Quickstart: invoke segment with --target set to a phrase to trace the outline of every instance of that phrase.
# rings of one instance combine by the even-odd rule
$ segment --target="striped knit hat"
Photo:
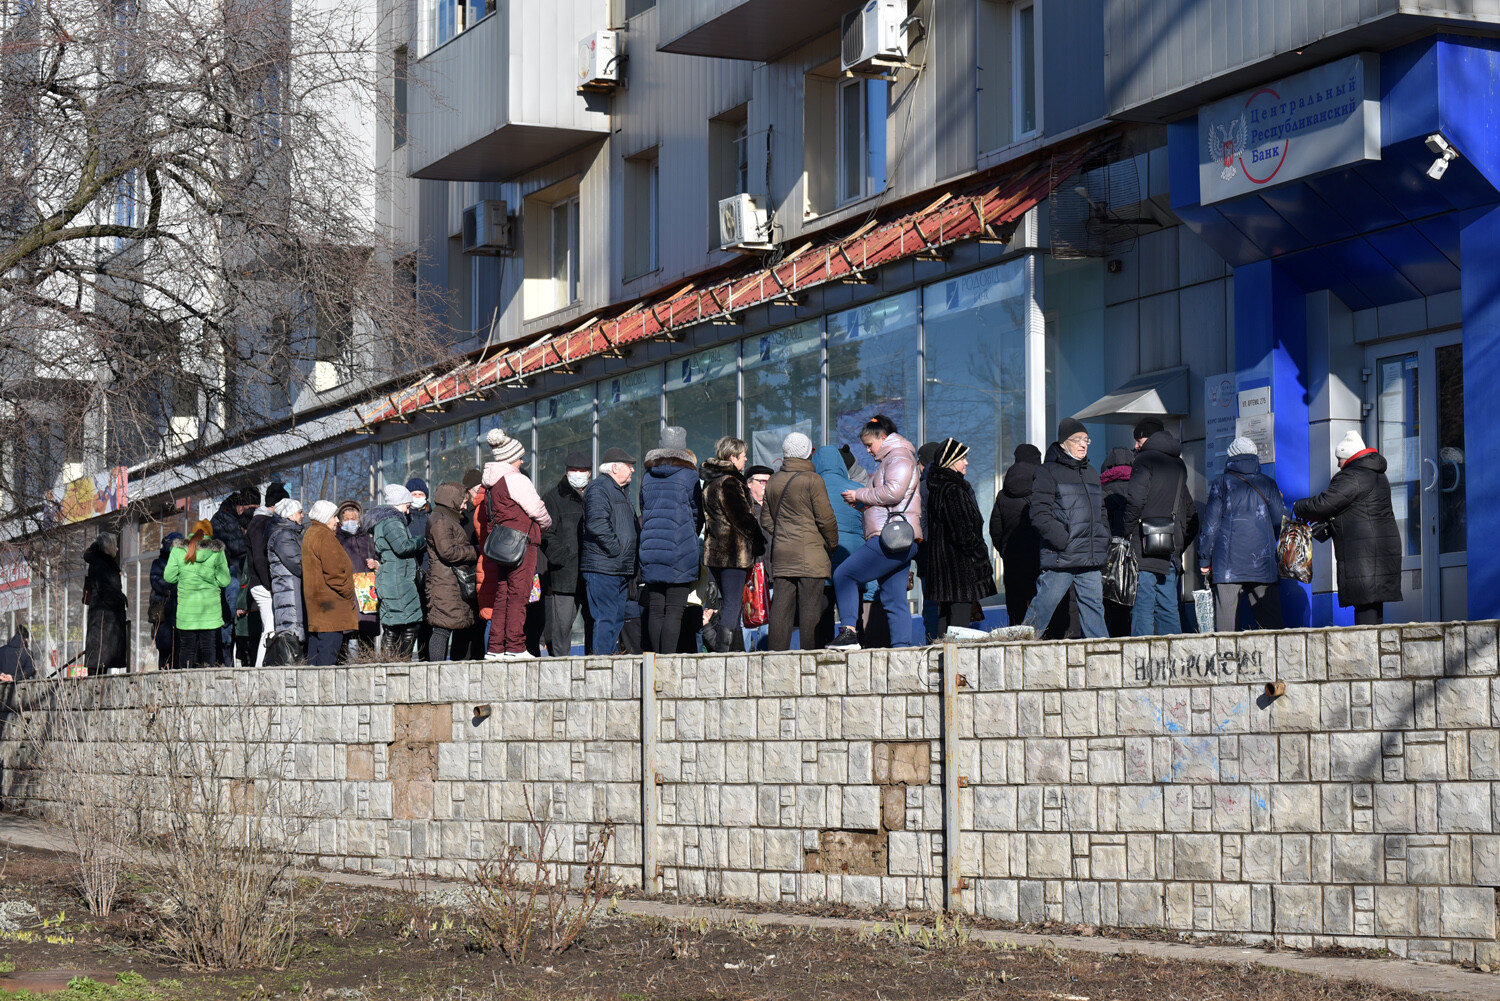
[[[500,428],[493,428],[488,432],[486,440],[491,448],[496,461],[519,464],[525,450],[521,442],[509,436]]]

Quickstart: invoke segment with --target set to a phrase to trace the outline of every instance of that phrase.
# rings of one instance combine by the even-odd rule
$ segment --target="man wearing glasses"
[[[1088,639],[1108,636],[1104,618],[1101,570],[1107,559],[1110,532],[1104,513],[1100,475],[1087,461],[1090,438],[1082,422],[1067,417],[1059,423],[1057,441],[1049,447],[1044,464],[1038,468],[1034,480],[1031,509],[1032,524],[1041,536],[1040,575],[1036,592],[1023,621],[1041,633],[1070,587],[1076,589],[1083,633]]]

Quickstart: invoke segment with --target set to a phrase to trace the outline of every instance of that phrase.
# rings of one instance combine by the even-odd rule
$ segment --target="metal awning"
[[[1145,416],[1180,417],[1188,415],[1190,403],[1188,366],[1178,366],[1137,375],[1088,407],[1073,415],[1074,419],[1107,423],[1130,424]]]

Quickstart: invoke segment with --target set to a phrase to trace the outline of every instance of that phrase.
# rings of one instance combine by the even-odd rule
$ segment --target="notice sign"
[[[29,564],[23,559],[12,558],[0,563],[0,615],[29,609],[31,602],[31,575]]]
[[[1302,178],[1364,160],[1380,160],[1381,142],[1378,55],[1366,53],[1335,61],[1201,108],[1198,117],[1200,201],[1204,205],[1250,193],[1269,185]]]
[[[1250,416],[1240,416],[1236,422],[1236,436],[1249,438],[1255,443],[1259,460],[1264,464],[1275,463],[1274,430],[1274,415],[1270,413],[1263,413]]]
[[[1210,483],[1223,473],[1228,447],[1234,436],[1237,414],[1236,373],[1231,372],[1206,379],[1204,392],[1205,422],[1205,466],[1206,478]]]

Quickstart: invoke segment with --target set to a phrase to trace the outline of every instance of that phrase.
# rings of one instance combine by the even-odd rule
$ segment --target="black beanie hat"
[[[1136,424],[1133,430],[1133,435],[1135,439],[1149,438],[1152,434],[1166,430],[1163,421],[1155,417],[1145,417]]]
[[[920,447],[917,452],[919,463],[924,466],[931,465],[938,456],[941,442],[927,442]]]
[[[1035,446],[1028,443],[1024,443],[1016,446],[1013,453],[1013,461],[1018,462],[1028,462],[1034,464],[1040,464],[1042,460],[1041,451]]]
[[[839,447],[839,451],[845,465],[846,471],[852,469],[855,464],[856,460],[849,445],[845,444]]]
[[[1060,443],[1065,442],[1070,438],[1079,433],[1086,433],[1087,430],[1083,423],[1072,417],[1066,417],[1059,422],[1056,441]]]
[[[289,492],[285,484],[279,481],[272,481],[266,490],[264,504],[267,507],[274,508],[275,504],[282,500],[290,498]]]

